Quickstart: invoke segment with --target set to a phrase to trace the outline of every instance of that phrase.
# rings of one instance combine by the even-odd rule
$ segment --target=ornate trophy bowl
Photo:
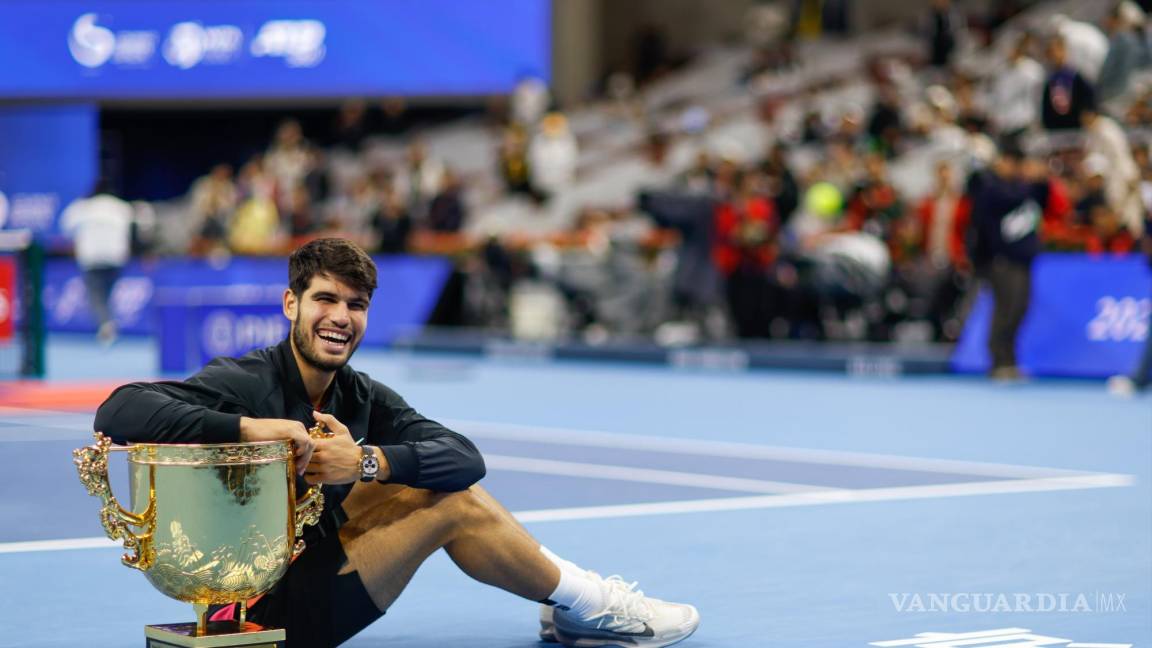
[[[74,462],[89,493],[102,499],[101,520],[108,537],[121,540],[127,552],[121,562],[142,571],[155,588],[172,598],[194,604],[198,622],[145,627],[151,645],[210,646],[274,645],[284,639],[284,631],[262,628],[245,620],[246,603],[271,589],[305,545],[299,538],[305,524],[316,524],[324,503],[318,487],[312,487],[300,502],[296,501],[293,451],[290,441],[220,444],[140,444],[114,448],[108,438],[97,431],[95,445],[74,450]],[[112,450],[128,453],[131,506],[125,510],[113,496],[108,478],[108,455]],[[240,622],[210,622],[207,618],[208,605],[239,603]]]

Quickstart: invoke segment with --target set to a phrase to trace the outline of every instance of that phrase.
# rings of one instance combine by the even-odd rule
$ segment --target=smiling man
[[[559,557],[541,545],[477,483],[485,474],[483,459],[471,441],[418,414],[393,390],[346,365],[366,333],[368,307],[376,286],[376,265],[358,246],[341,239],[317,239],[294,251],[289,261],[289,287],[283,295],[283,313],[292,323],[288,340],[237,359],[218,358],[185,382],[132,383],[116,390],[98,410],[94,427],[120,442],[214,443],[292,439],[303,480],[324,484],[325,508],[320,524],[306,531],[307,548],[270,592],[251,605],[247,618],[265,625],[287,628],[288,646],[313,648],[341,644],[382,616],[426,558],[441,547],[472,578],[540,603],[541,638],[571,646],[668,646],[694,633],[700,618],[694,607],[649,598],[619,577],[603,578]],[[313,440],[306,427],[321,423],[332,436]],[[232,606],[216,610],[213,619],[230,619],[235,612]]]

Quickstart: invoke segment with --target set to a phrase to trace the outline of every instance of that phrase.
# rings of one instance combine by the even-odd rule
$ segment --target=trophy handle
[[[293,550],[293,557],[298,556],[305,548],[305,543],[302,537],[305,525],[314,525],[319,522],[324,506],[324,497],[321,491],[321,485],[317,484],[310,487],[302,498],[295,504],[295,530],[296,540]]]
[[[124,548],[130,552],[122,555],[122,564],[143,571],[148,570],[154,562],[155,554],[152,543],[155,524],[155,491],[150,482],[148,504],[143,513],[137,514],[123,508],[116,499],[112,491],[108,476],[108,454],[112,451],[125,451],[129,448],[113,448],[110,438],[98,431],[94,433],[96,444],[73,450],[73,460],[81,481],[90,495],[98,497],[102,500],[100,516],[106,535],[113,540],[121,540]],[[128,526],[142,527],[142,533],[134,533]]]

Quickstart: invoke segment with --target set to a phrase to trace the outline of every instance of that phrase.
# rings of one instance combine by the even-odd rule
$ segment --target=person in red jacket
[[[956,314],[957,307],[969,284],[971,264],[967,254],[966,238],[971,216],[971,200],[960,191],[951,163],[942,160],[936,167],[936,187],[915,207],[914,246],[916,258],[914,262],[915,283],[927,304],[927,316],[937,340],[954,341],[958,336],[961,326]]]
[[[739,177],[736,183],[737,190],[727,199],[720,202],[716,209],[713,224],[713,261],[724,280],[727,300],[737,335],[741,338],[764,338],[770,336],[771,320],[779,310],[779,297],[770,276],[777,254],[777,240],[779,221],[773,203],[764,191],[762,174],[747,171]]]

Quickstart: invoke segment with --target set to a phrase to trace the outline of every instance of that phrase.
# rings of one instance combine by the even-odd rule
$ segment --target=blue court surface
[[[801,372],[711,372],[588,363],[530,363],[360,350],[353,364],[400,391],[417,409],[473,438],[485,454],[490,473],[484,483],[545,545],[586,568],[635,580],[651,596],[696,604],[704,621],[685,647],[1016,646],[1150,646],[1152,633],[1152,399],[1112,400],[1099,383],[1062,381],[999,386],[969,377],[863,379]],[[13,405],[0,382],[0,440],[5,469],[0,493],[0,646],[142,646],[144,624],[192,620],[191,606],[164,598],[140,575],[118,564],[121,549],[104,539],[97,519],[98,501],[84,493],[71,462],[70,450],[90,442],[92,407],[71,411]],[[347,646],[519,648],[538,647],[536,605],[470,581],[441,553],[425,564],[388,615]],[[145,342],[126,341],[104,352],[83,339],[54,339],[49,356],[50,380],[70,385],[154,377],[155,354]]]

